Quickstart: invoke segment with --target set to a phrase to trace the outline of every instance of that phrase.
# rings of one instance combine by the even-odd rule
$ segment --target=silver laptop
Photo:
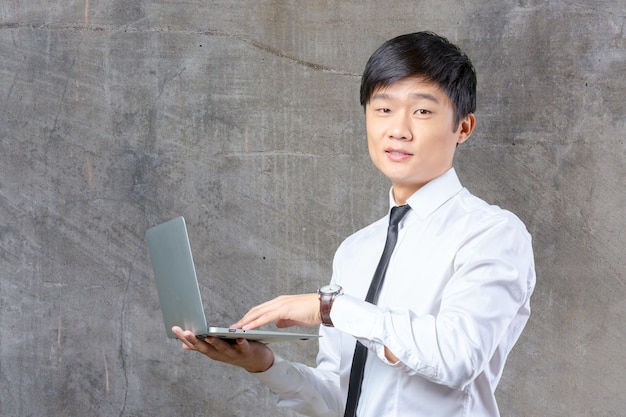
[[[266,343],[273,342],[316,339],[319,335],[311,334],[292,333],[276,331],[232,329],[225,327],[208,327],[201,297],[191,250],[184,218],[181,216],[146,230],[146,241],[152,265],[165,326],[168,337],[172,338],[176,337],[170,328],[177,326],[195,333],[198,337],[215,336],[233,341],[238,338],[242,338]]]

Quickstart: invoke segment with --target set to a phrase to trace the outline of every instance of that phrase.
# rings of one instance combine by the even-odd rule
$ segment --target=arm
[[[344,400],[339,388],[338,364],[339,360],[336,350],[338,333],[334,331],[327,334],[328,329],[321,329],[320,350],[318,357],[318,365],[315,369],[299,363],[289,362],[277,356],[264,344],[237,338],[236,344],[232,345],[218,338],[209,337],[204,340],[197,339],[192,332],[184,331],[178,327],[171,329],[183,343],[183,349],[197,351],[212,359],[235,365],[247,370],[278,396],[278,406],[290,408],[304,415],[319,417],[337,416],[342,412]],[[275,320],[282,328],[293,324],[312,325],[319,322],[319,302],[316,294],[296,296],[283,296],[254,308],[245,316],[252,317],[264,317],[253,323],[260,323],[267,319]],[[278,313],[293,311],[311,311],[310,321],[279,319],[275,318]],[[247,323],[246,328],[251,330],[255,325]],[[313,304],[318,306],[315,312],[312,308]],[[243,327],[236,324],[231,327]]]
[[[274,321],[278,327],[287,327],[295,325],[310,326],[321,324],[320,311],[320,305],[317,292],[299,295],[283,295],[251,309],[239,322],[235,323],[232,327],[246,329],[254,329]],[[388,361],[393,363],[398,362],[398,358],[386,347],[384,349],[385,355]]]
[[[379,306],[368,304],[358,298],[347,295],[336,299],[331,315],[335,327],[354,336],[390,365],[396,366],[411,375],[418,374],[436,383],[455,388],[463,388],[483,371],[492,372],[489,365],[496,360],[503,361],[520,334],[530,312],[528,302],[534,283],[534,270],[530,240],[523,227],[517,227],[517,223],[499,217],[476,227],[459,240],[459,247],[448,261],[438,268],[433,268],[432,256],[425,256],[416,262],[411,276],[394,276],[395,291],[403,291],[402,297],[391,295]],[[420,280],[424,283],[408,288],[407,280]],[[339,273],[338,277],[342,277],[342,265],[338,265]],[[399,279],[405,283],[398,286]]]
[[[340,333],[333,329],[321,326],[320,330],[319,349],[316,367],[310,367],[300,363],[289,362],[277,356],[274,365],[265,372],[252,374],[257,379],[268,387],[277,397],[277,406],[286,407],[308,416],[323,417],[335,417],[342,415],[343,411],[345,398],[340,389],[339,378],[339,354],[338,350]]]

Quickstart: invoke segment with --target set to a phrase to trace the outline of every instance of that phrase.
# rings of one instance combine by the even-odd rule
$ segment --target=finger
[[[229,340],[216,337],[207,337],[205,340],[206,343],[213,347],[214,350],[222,353],[229,350],[232,346],[232,345],[233,344],[229,343]]]
[[[234,363],[244,355],[247,354],[250,348],[248,341],[244,339],[237,339],[233,341],[235,343],[228,343],[232,341],[213,337],[210,337],[206,339],[207,344],[211,347],[211,351],[206,354],[214,359],[230,363]]]
[[[236,323],[231,327],[244,329],[248,330],[257,328],[274,321],[279,317],[277,312],[278,304],[275,299],[252,308]]]
[[[180,341],[182,342],[183,346],[189,349],[193,347],[193,345],[191,341],[187,340],[187,337],[184,331],[178,326],[173,326],[171,330]]]
[[[183,331],[179,326],[173,326],[172,330],[183,345],[183,349],[187,350],[206,351],[206,343],[202,340],[197,338],[193,332],[189,331]]]
[[[248,340],[243,338],[232,339],[228,339],[212,338],[211,343],[215,350],[226,355],[231,356],[237,355],[242,353],[246,353],[250,348],[250,344]]]
[[[277,320],[278,316],[275,314],[268,313],[263,315],[256,319],[251,321],[242,323],[241,329],[248,330],[253,330],[273,322]]]
[[[237,339],[236,340],[236,345],[239,349],[242,352],[246,352],[250,349],[250,345],[248,340],[247,339],[239,338]]]
[[[275,310],[277,306],[276,307],[277,301],[274,299],[269,301],[251,308],[242,318],[240,321],[250,322],[256,320],[260,317],[270,312]]]

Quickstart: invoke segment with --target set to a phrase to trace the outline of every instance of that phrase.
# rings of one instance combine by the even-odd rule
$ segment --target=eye
[[[391,112],[391,109],[384,107],[380,108],[379,109],[378,107],[377,112],[381,113],[386,114]]]
[[[424,109],[417,109],[415,112],[415,114],[420,115],[428,115],[432,113],[431,111]]]

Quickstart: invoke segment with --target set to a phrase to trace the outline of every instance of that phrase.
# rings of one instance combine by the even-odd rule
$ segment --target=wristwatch
[[[335,284],[332,284],[321,287],[318,291],[318,297],[320,301],[320,314],[323,326],[333,327],[332,321],[330,317],[331,308],[336,297],[343,294],[343,290],[341,286]]]

